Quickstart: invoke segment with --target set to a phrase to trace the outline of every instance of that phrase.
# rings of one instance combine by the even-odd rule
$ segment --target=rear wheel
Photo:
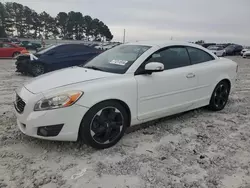
[[[208,106],[211,110],[215,111],[219,111],[223,109],[227,103],[229,95],[230,89],[230,85],[225,81],[221,81],[215,88],[211,97],[209,106]]]
[[[32,63],[31,68],[31,72],[32,76],[36,77],[37,76],[41,75],[45,73],[45,68],[43,64],[41,63]]]
[[[126,129],[129,125],[129,118],[127,113],[124,107],[119,103],[115,101],[104,101],[92,107],[86,114],[81,122],[79,136],[84,140],[86,144],[97,149],[102,149],[110,147],[116,144],[123,136]]]
[[[15,58],[21,53],[19,52],[14,52],[12,56],[14,58]]]

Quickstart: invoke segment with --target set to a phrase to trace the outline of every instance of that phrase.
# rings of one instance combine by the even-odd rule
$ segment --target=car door
[[[5,57],[5,49],[3,47],[3,43],[0,43],[0,56],[1,58]]]
[[[3,57],[12,57],[13,54],[15,50],[15,47],[10,44],[6,43],[2,43],[1,52],[0,50],[1,55],[0,56]]]
[[[215,81],[220,73],[219,66],[218,68],[217,60],[211,55],[205,51],[204,50],[192,47],[187,47],[187,51],[188,51],[193,69],[196,74],[198,81],[196,92],[195,91],[196,97],[196,103],[195,101],[197,107],[203,106],[208,104],[211,96],[211,93],[213,90],[214,85]]]
[[[187,110],[192,106],[193,102],[196,98],[195,90],[197,86],[197,78],[192,68],[188,54],[186,48],[182,46],[172,46],[160,50],[154,53],[141,65],[136,73],[135,77],[137,82],[138,88],[138,119],[143,120],[152,119],[181,112]],[[157,72],[150,74],[140,74],[140,69],[144,69],[145,65],[150,62],[159,62],[164,64],[165,70],[161,72]]]

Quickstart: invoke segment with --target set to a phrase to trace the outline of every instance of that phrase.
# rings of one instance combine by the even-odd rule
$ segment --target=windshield
[[[150,46],[134,45],[121,45],[104,52],[87,63],[84,67],[87,68],[91,68],[107,72],[117,73],[121,74],[125,73],[132,64],[146,51],[150,48]]]
[[[41,49],[36,53],[38,54],[43,54],[52,49],[58,46],[59,45],[50,45],[46,47]]]

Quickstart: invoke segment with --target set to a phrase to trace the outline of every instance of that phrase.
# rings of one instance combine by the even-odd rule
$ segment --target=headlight
[[[55,109],[60,108],[67,107],[72,105],[82,96],[83,92],[79,91],[70,91],[72,92],[68,92],[60,94],[57,95],[49,98],[42,99],[36,103],[34,107],[34,111],[39,111]]]

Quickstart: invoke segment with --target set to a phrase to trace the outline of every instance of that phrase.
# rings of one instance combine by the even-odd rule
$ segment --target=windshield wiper
[[[94,66],[84,66],[86,67],[82,67],[84,68],[96,70],[103,71],[101,68]]]

